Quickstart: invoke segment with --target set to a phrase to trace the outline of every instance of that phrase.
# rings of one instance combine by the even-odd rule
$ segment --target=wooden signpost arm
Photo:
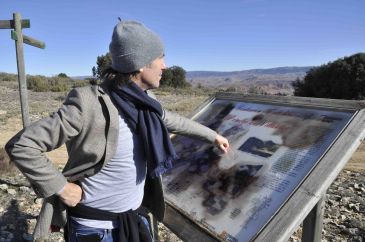
[[[0,29],[15,29],[15,21],[13,20],[0,20]],[[21,28],[30,28],[30,20],[28,19],[25,19],[21,20]]]

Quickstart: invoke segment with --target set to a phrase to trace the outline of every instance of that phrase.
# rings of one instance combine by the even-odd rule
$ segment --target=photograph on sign
[[[225,155],[213,145],[199,140],[181,136],[174,136],[173,142],[179,157],[174,163],[174,167],[163,176],[163,181],[167,202],[188,216],[194,223],[222,239],[226,241],[248,241],[252,240],[289,197],[300,184],[351,119],[355,112],[336,111],[310,108],[284,106],[216,99],[197,114],[193,119],[211,128],[226,137],[230,143],[230,149]]]

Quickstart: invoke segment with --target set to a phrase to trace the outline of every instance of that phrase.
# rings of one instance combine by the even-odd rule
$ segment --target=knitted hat
[[[114,27],[114,29],[111,42],[109,46],[109,50],[112,61],[112,68],[117,71],[123,73],[128,73],[136,71],[152,62],[164,53],[162,40],[157,35],[142,24],[135,21],[122,21]]]

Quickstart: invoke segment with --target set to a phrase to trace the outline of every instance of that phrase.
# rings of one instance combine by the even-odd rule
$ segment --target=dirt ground
[[[6,93],[12,92],[6,96],[4,95],[5,91],[0,89],[0,149],[4,147],[5,143],[15,134],[22,129],[22,122],[19,113],[11,110],[20,109],[16,105],[15,91],[10,90],[6,90]],[[48,114],[43,110],[55,110],[56,105],[59,105],[60,101],[54,99],[54,94],[51,98],[44,95],[33,94],[33,99],[37,98],[37,102],[31,107],[33,112],[31,117],[33,121]],[[206,97],[189,97],[189,102],[186,97],[181,96],[172,100],[163,100],[170,105],[168,109],[176,111],[184,115],[190,112],[192,108],[203,102]],[[346,165],[345,170],[350,170],[358,173],[365,172],[365,140],[358,148]],[[67,154],[65,146],[63,146],[56,150],[48,153],[48,156],[56,165],[63,164],[67,161]],[[177,242],[181,241],[161,224],[159,226],[159,233],[161,238],[169,238],[161,241]],[[338,235],[338,226],[332,220],[328,217],[325,218],[331,222],[327,223],[336,228],[334,229],[327,229],[326,233],[330,234],[329,230]],[[350,171],[344,171],[340,173],[339,177],[346,175]],[[294,235],[295,238],[300,235],[300,229]],[[326,208],[327,214],[332,215],[328,208]],[[346,177],[346,180],[355,179],[352,177]],[[162,96],[162,98],[171,98],[171,96]],[[351,180],[354,184],[359,182],[355,180]],[[181,106],[181,102],[188,102],[185,104]],[[344,192],[348,192],[348,190],[341,188]],[[341,181],[341,186],[346,182]],[[300,240],[292,240],[291,238],[290,242]],[[336,181],[332,184],[336,186]],[[358,226],[358,228],[363,228],[363,226]],[[353,197],[349,191],[350,197]],[[331,198],[330,202],[335,199]],[[334,241],[332,240],[323,240],[326,241]],[[340,240],[343,241],[351,241],[349,240]],[[336,212],[336,208],[332,209]],[[190,103],[194,101],[193,105]]]
[[[362,172],[365,171],[365,143],[364,140],[357,150],[352,156],[350,160],[347,164],[345,168],[349,170]]]

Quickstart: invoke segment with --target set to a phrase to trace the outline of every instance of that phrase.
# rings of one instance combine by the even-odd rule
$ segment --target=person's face
[[[154,89],[159,87],[162,74],[166,67],[164,59],[164,54],[156,59],[150,64],[140,69],[140,79],[135,83],[143,89],[143,90]]]

